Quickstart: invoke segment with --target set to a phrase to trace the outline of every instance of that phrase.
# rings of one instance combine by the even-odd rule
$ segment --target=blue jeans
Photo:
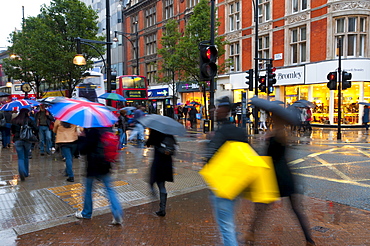
[[[74,177],[73,168],[72,170],[73,160],[73,156],[77,148],[77,144],[75,143],[64,143],[61,145],[61,149],[63,157],[66,159],[66,173],[68,176],[69,177]]]
[[[3,147],[7,147],[10,143],[11,131],[10,125],[9,127],[5,126],[1,128],[2,139],[2,143]]]
[[[110,201],[111,206],[111,210],[114,218],[118,221],[123,217],[123,211],[119,202],[116,196],[115,190],[111,187],[111,177],[108,173],[107,175],[103,175],[93,176],[86,177],[86,181],[85,194],[84,205],[82,213],[83,218],[91,218],[92,216],[93,209],[92,192],[93,183],[95,179],[96,178],[100,180],[104,183],[108,197]]]
[[[223,240],[223,244],[226,246],[238,246],[236,235],[234,218],[234,214],[235,200],[231,200],[222,198],[216,196],[211,192],[210,198],[214,209],[215,218],[222,236]]]
[[[119,149],[123,148],[125,144],[126,145],[127,143],[127,136],[126,131],[122,131],[124,130],[120,128],[118,128],[119,136]]]
[[[48,126],[39,126],[39,131],[40,149],[40,153],[50,153],[51,145],[51,133]]]
[[[29,158],[28,158],[32,143],[21,140],[16,140],[14,144],[15,146],[18,158],[18,167],[19,175],[21,176],[28,177],[29,175]]]
[[[132,131],[129,137],[129,140],[133,140],[133,139],[137,134],[137,140],[144,140],[144,128],[142,124],[138,123],[135,126],[135,127]]]

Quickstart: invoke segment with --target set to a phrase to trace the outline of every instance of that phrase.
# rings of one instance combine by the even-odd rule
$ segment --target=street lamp
[[[136,63],[136,74],[139,75],[139,62],[138,45],[138,32],[136,27],[136,32],[134,33],[128,33],[117,31],[114,32],[114,38],[112,39],[114,42],[118,42],[117,34],[121,35],[127,39],[131,44],[134,49],[135,49]],[[134,42],[126,35],[131,35],[129,36],[135,35],[135,45]]]

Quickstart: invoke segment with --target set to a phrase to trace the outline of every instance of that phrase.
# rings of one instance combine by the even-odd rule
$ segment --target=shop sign
[[[165,97],[169,95],[169,89],[167,88],[161,88],[157,89],[149,89],[148,91],[148,95],[149,99],[151,97]]]
[[[179,82],[177,86],[177,91],[180,92],[198,92],[200,91],[200,87],[198,83],[196,82]],[[207,86],[206,90],[209,90],[209,87]]]
[[[276,85],[281,85],[300,84],[304,84],[304,66],[300,66],[300,67],[289,68],[283,69],[277,69],[275,73],[277,82]]]

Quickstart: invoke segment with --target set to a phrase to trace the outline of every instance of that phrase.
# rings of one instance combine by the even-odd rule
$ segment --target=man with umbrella
[[[228,120],[232,106],[232,104],[229,99],[230,98],[226,96],[218,100],[218,104],[217,108],[215,112],[216,121],[218,121],[220,126],[214,134],[207,146],[206,153],[207,162],[226,141],[232,141],[247,142],[247,138],[246,131],[241,128],[236,127],[233,123]],[[236,237],[234,217],[234,213],[235,199],[231,200],[219,197],[217,197],[211,190],[211,201],[214,208],[215,217],[219,227],[223,239],[224,245],[238,245]]]
[[[45,104],[40,104],[40,111],[35,114],[35,118],[37,125],[39,129],[40,150],[41,155],[47,154],[50,155],[51,151],[52,144],[51,141],[51,136],[50,125],[54,122],[54,118],[48,110],[46,109]]]

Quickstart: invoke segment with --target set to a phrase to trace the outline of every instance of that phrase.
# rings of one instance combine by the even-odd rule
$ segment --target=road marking
[[[327,162],[321,158],[317,156],[314,158],[317,160],[321,163],[326,165],[326,166],[340,177],[346,180],[352,181],[350,180],[353,180],[342,172],[337,169],[337,168],[333,166],[334,165]]]
[[[362,161],[347,162],[343,163],[331,163],[327,164],[315,165],[299,167],[291,167],[291,169],[297,170],[301,169],[305,169],[319,167],[325,167],[329,165],[331,166],[344,165],[354,164],[363,163],[368,163],[369,161],[370,160],[366,160]],[[298,160],[300,160],[299,158]]]
[[[298,173],[292,173],[295,175],[306,177],[318,179],[323,180],[335,182],[340,183],[349,184],[363,187],[370,188],[370,185],[368,184],[359,183],[355,181],[350,180],[346,180],[336,179],[324,177],[313,175]]]

